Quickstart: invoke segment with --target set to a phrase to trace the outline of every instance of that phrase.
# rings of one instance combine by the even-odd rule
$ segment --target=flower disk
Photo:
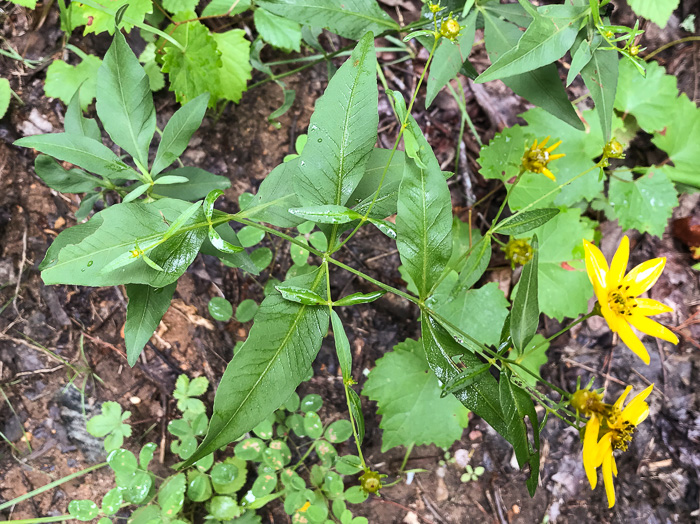
[[[562,143],[561,140],[546,148],[544,148],[551,136],[548,136],[538,144],[537,139],[533,144],[525,153],[521,161],[521,165],[522,169],[528,171],[539,174],[543,174],[554,182],[556,179],[552,172],[547,167],[550,162],[557,159],[565,156],[565,154],[550,154]]]
[[[646,334],[677,344],[678,340],[677,336],[667,328],[647,317],[672,311],[671,307],[652,299],[637,297],[652,287],[663,271],[666,258],[656,258],[642,263],[625,275],[629,254],[629,238],[624,236],[609,267],[601,251],[593,244],[583,239],[586,269],[599,303],[602,315],[612,331],[618,333],[623,342],[648,365],[650,361],[649,354],[639,338],[633,331],[632,327]]]

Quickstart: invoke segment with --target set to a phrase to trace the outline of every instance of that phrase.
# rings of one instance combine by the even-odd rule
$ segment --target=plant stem
[[[667,49],[676,45],[688,42],[695,41],[700,41],[700,36],[690,36],[670,42],[661,46],[643,58],[645,61],[649,61],[653,57]]]
[[[415,444],[411,443],[407,448],[401,465],[399,469],[399,473],[403,473],[405,467],[411,454]]]
[[[25,500],[29,499],[64,483],[106,466],[108,462],[104,462],[89,467],[64,477],[4,503],[0,504],[0,510],[13,506]],[[46,517],[58,520],[45,520],[41,521],[35,520],[27,520],[21,522],[56,522],[61,520],[65,520],[65,518],[53,517]]]

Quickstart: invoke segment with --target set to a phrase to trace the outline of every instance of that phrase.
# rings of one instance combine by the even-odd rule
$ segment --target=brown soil
[[[0,54],[0,68],[25,105],[14,102],[0,125],[0,306],[0,384],[6,398],[0,399],[0,431],[16,448],[0,443],[0,503],[100,461],[99,442],[79,443],[75,421],[104,401],[115,401],[132,412],[133,449],[150,440],[160,445],[157,473],[166,475],[172,462],[165,425],[175,410],[172,393],[177,374],[204,375],[216,385],[237,341],[244,340],[251,324],[213,321],[206,310],[209,298],[222,294],[236,305],[245,298],[263,299],[261,283],[271,276],[281,278],[291,263],[283,242],[265,240],[278,255],[270,268],[256,280],[208,258],[199,257],[178,284],[174,302],[136,367],[126,365],[122,332],[126,302],[124,288],[44,287],[37,266],[57,233],[74,224],[79,199],[50,190],[33,174],[33,153],[10,145],[36,127],[45,133],[62,131],[64,105],[42,94],[47,62],[33,70]],[[512,466],[512,448],[477,417],[450,451],[472,452],[471,465],[483,465],[487,472],[477,481],[462,484],[456,463],[438,464],[445,452],[433,446],[414,449],[408,467],[428,469],[410,484],[400,483],[352,510],[372,523],[569,522],[689,522],[698,518],[700,487],[700,418],[698,391],[693,378],[697,373],[700,331],[697,319],[700,294],[697,273],[690,270],[688,251],[668,231],[663,239],[637,237],[632,263],[655,256],[668,256],[667,268],[655,291],[676,309],[673,325],[682,325],[683,342],[677,347],[651,342],[652,363],[640,378],[627,351],[615,351],[616,366],[609,366],[613,355],[609,331],[592,321],[550,349],[546,377],[569,388],[595,374],[606,384],[656,382],[658,394],[651,397],[651,415],[620,462],[615,510],[608,512],[601,489],[590,491],[580,461],[580,443],[577,433],[551,419],[544,432],[540,487],[533,499],[526,493],[525,475]],[[281,102],[281,90],[272,82],[248,92],[238,106],[229,106],[218,121],[208,117],[194,138],[182,161],[229,177],[233,184],[224,197],[232,211],[242,191],[254,192],[262,179],[292,150],[295,137],[305,131],[315,101],[327,83],[326,67],[318,66],[286,80],[298,97],[276,130],[266,118]],[[362,306],[341,313],[351,335],[356,378],[399,341],[418,335],[417,310],[399,299],[384,297],[371,308]],[[61,34],[54,5],[46,17],[11,5],[0,17],[0,35],[26,58],[60,57]],[[7,520],[64,514],[70,499],[89,498],[98,501],[111,487],[112,475],[103,469],[1,512]],[[512,125],[526,105],[498,82],[466,90],[469,113],[484,140],[506,125]],[[344,261],[386,282],[401,287],[396,250],[381,234],[363,231],[341,254]],[[416,116],[445,169],[452,169],[460,114],[449,95],[441,95],[428,113],[419,99]],[[325,417],[344,417],[345,402],[332,343],[325,340],[314,367],[315,375],[299,392],[323,394]],[[492,188],[477,175],[478,145],[467,131],[458,175],[451,182],[455,210],[465,210],[466,194],[480,198]],[[698,100],[697,44],[673,47],[656,58],[679,78],[679,86],[694,100]],[[404,454],[400,448],[380,454],[381,434],[374,404],[363,398],[367,423],[366,460],[391,475],[397,472]],[[416,84],[424,59],[387,68],[389,87],[406,92]],[[651,50],[682,35],[675,18],[663,33],[649,24],[646,44]],[[380,103],[380,145],[390,148],[396,131],[385,97]],[[366,290],[346,273],[335,273],[332,284],[335,294]],[[110,41],[104,35],[84,39],[73,35],[71,43],[101,55]],[[162,91],[155,96],[161,126],[177,107],[170,93]],[[700,214],[697,196],[684,196],[676,217]],[[289,522],[279,506],[263,512],[265,522]],[[693,0],[682,0],[682,14],[700,13]],[[602,226],[611,239],[621,235],[616,223]],[[484,48],[476,48],[476,66],[486,66]],[[549,336],[561,326],[547,319],[543,332]],[[70,383],[85,391],[83,402]],[[572,97],[583,90],[575,84]]]

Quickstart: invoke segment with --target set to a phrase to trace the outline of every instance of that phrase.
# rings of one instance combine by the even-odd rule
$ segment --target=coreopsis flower
[[[522,158],[521,163],[522,169],[535,173],[544,175],[554,181],[557,179],[548,168],[548,164],[552,161],[565,156],[565,154],[551,154],[562,142],[561,140],[546,148],[545,147],[551,136],[548,136],[539,143],[536,139],[531,147],[527,150]]]
[[[612,331],[617,333],[628,348],[643,360],[646,365],[651,361],[648,352],[638,336],[633,332],[632,327],[646,334],[677,344],[678,337],[666,327],[647,317],[672,311],[671,307],[652,299],[637,297],[652,287],[663,271],[666,259],[662,257],[649,260],[637,266],[625,275],[629,254],[629,238],[624,236],[615,254],[609,267],[601,251],[594,245],[584,239],[585,261],[587,272],[599,304],[601,313]]]
[[[637,426],[646,419],[649,413],[649,407],[645,400],[653,389],[653,384],[635,396],[623,409],[624,402],[633,387],[628,386],[619,398],[612,406],[600,403],[590,414],[591,418],[586,425],[583,446],[583,463],[591,488],[595,489],[597,482],[597,468],[602,467],[603,479],[610,509],[615,503],[615,493],[613,479],[617,474],[617,468],[614,454],[614,450],[626,451],[632,439]]]
[[[359,478],[361,488],[364,492],[378,494],[379,490],[381,489],[382,485],[381,479],[387,476],[382,474],[378,472],[367,469]]]

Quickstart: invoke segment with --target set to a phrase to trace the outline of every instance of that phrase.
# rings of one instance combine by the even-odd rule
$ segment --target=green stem
[[[0,504],[0,510],[13,506],[25,500],[29,499],[64,483],[106,466],[108,462],[104,462],[89,467],[77,472],[71,474],[32,491],[18,497],[7,502]],[[59,519],[50,521],[37,521],[31,520],[31,522],[53,522],[64,520],[57,517],[47,517],[50,518]],[[22,522],[30,522],[29,520]]]
[[[415,444],[411,443],[407,448],[401,465],[399,469],[399,473],[403,473],[409,458],[411,454]]]
[[[700,41],[700,36],[687,36],[689,37],[682,38],[668,43],[661,46],[643,58],[646,61],[648,61],[659,53],[667,49],[676,45],[688,42],[695,41]]]
[[[43,517],[35,518],[15,520],[11,520],[17,524],[34,524],[56,522],[64,522],[75,519],[75,517],[71,515],[65,515],[61,516]]]

